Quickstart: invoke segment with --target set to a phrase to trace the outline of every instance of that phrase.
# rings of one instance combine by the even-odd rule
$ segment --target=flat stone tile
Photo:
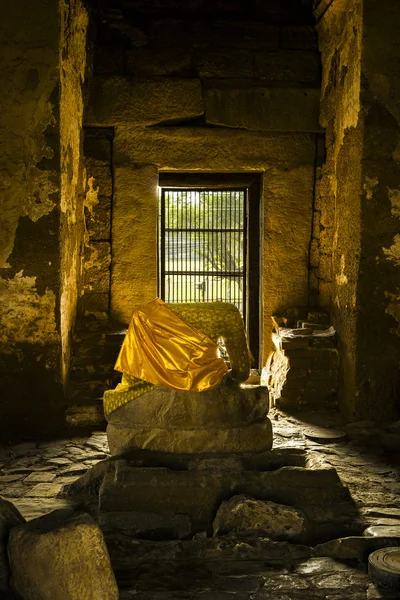
[[[34,472],[32,473],[26,477],[24,481],[30,483],[50,483],[56,478],[56,474],[51,472]]]
[[[14,473],[16,474],[0,475],[0,486],[2,486],[5,484],[7,484],[20,480],[25,477],[25,474],[21,473]]]
[[[89,468],[88,465],[77,463],[79,464],[72,464],[68,466],[61,468],[57,474],[57,477],[73,475],[73,476],[77,477],[87,472],[88,468]]]
[[[47,463],[52,465],[63,466],[67,466],[72,464],[70,459],[66,458],[50,458],[52,459],[47,459]]]
[[[8,496],[12,498],[23,497],[24,497],[28,489],[27,485],[26,487],[22,482],[16,482],[18,483],[13,483],[9,485],[7,485],[1,489],[1,495],[4,497]]]
[[[3,496],[6,499],[11,501],[21,513],[26,520],[30,520],[52,512],[54,510],[70,508],[71,504],[67,501],[63,499],[51,499],[41,498],[39,502],[37,498],[15,498]]]
[[[25,492],[25,497],[31,497],[46,498],[53,497],[53,498],[57,496],[61,490],[62,486],[60,484],[48,483],[39,483],[30,489]]]

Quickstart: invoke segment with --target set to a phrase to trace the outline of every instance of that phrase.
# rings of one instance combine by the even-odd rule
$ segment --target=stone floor
[[[194,569],[190,572],[181,570],[168,562],[142,569],[138,575],[135,587],[121,590],[121,599],[152,600],[298,600],[302,599],[353,600],[400,597],[378,591],[371,583],[363,563],[351,561],[337,561],[332,558],[315,556],[290,565],[274,565],[262,560],[239,560],[241,548],[235,547],[235,558],[221,555],[221,559]],[[274,447],[296,447],[314,451],[335,468],[342,480],[348,487],[366,525],[400,525],[400,423],[381,425],[366,421],[344,426],[336,413],[312,413],[295,417],[273,410],[270,414],[274,430]],[[105,432],[95,432],[89,437],[76,437],[43,442],[29,441],[16,445],[0,447],[0,496],[13,502],[28,520],[67,505],[67,501],[57,497],[63,486],[72,481],[109,455]],[[323,440],[324,434],[319,430],[321,426],[343,430],[343,437],[336,440]]]

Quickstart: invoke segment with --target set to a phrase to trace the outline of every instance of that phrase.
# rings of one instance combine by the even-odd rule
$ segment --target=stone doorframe
[[[158,183],[160,171],[234,173],[257,171],[263,173],[260,216],[261,246],[261,356],[264,365],[271,349],[271,316],[291,306],[308,306],[308,293],[309,247],[311,239],[316,135],[305,133],[270,133],[213,127],[188,127],[156,126],[145,128],[126,125],[115,127],[114,150],[114,196],[112,223],[111,317],[122,323],[128,324],[134,307],[152,300],[157,294],[157,255]]]

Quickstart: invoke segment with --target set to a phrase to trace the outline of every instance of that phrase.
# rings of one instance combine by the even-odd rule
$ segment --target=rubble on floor
[[[298,409],[307,410],[325,407],[335,408],[338,379],[338,352],[334,330],[329,324],[327,317],[324,313],[310,313],[303,315],[300,309],[290,309],[281,317],[273,317],[274,332],[272,336],[275,348],[270,358],[267,366],[263,369],[262,382],[269,389],[272,405],[284,410]],[[305,319],[298,320],[302,315]]]
[[[74,510],[59,510],[17,526],[11,529],[8,550],[13,589],[25,600],[118,600],[119,593],[102,533],[94,519],[87,514],[74,514]]]
[[[293,470],[323,463],[326,469],[335,468],[343,485],[349,489],[356,512],[347,536],[338,541],[335,534],[321,544],[312,546],[284,541],[273,541],[259,531],[218,532],[214,537],[204,530],[188,535],[188,519],[171,520],[163,525],[153,513],[146,524],[141,515],[133,515],[131,524],[124,523],[125,515],[116,511],[104,512],[99,522],[104,534],[122,600],[265,600],[272,597],[276,600],[375,600],[379,598],[396,598],[392,591],[379,589],[368,576],[366,559],[373,549],[397,545],[399,540],[397,529],[376,530],[370,528],[400,527],[400,470],[397,452],[382,443],[388,435],[399,436],[399,425],[364,422],[342,425],[336,413],[311,413],[290,417],[275,410],[269,412],[273,423],[275,457],[292,457]],[[97,496],[105,473],[115,458],[109,458],[105,432],[97,432],[90,438],[76,438],[38,444],[33,441],[0,448],[0,495],[14,504],[28,521],[55,509],[70,506],[70,501],[59,494],[63,486],[76,480],[94,465],[97,477],[86,475],[92,486],[90,494]],[[337,532],[343,526],[343,514],[321,502],[319,516]],[[345,436],[324,439],[323,431],[344,431]],[[159,539],[146,539],[158,527]],[[269,472],[268,477],[279,470],[279,460],[275,465],[277,470]]]

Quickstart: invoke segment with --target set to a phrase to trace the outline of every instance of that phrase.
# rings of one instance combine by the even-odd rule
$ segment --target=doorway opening
[[[229,302],[236,305],[243,317],[254,362],[253,366],[258,368],[259,346],[259,311],[260,199],[260,174],[189,174],[161,173],[159,182],[160,190],[158,247],[159,254],[158,269],[159,296],[168,303],[181,302]]]

